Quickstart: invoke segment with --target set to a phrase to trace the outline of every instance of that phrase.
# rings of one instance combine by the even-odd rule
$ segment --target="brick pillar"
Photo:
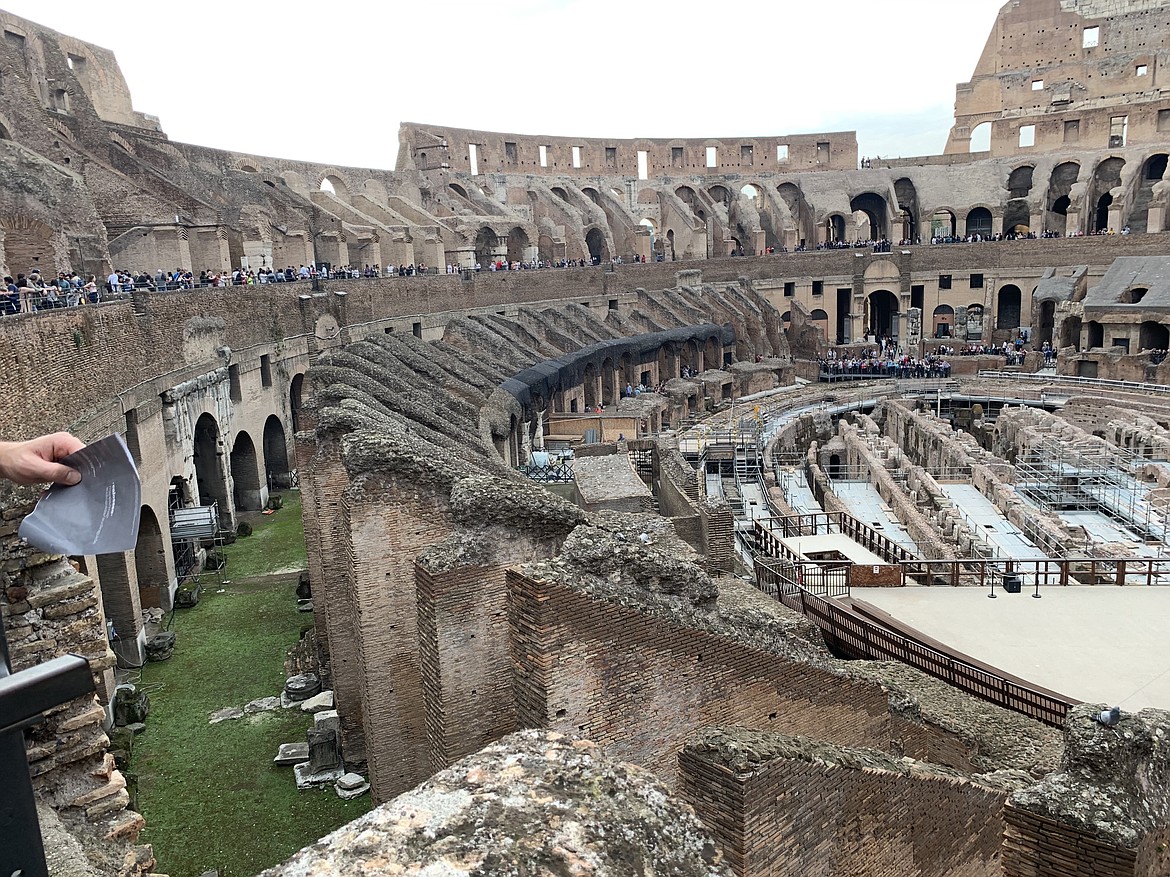
[[[141,665],[145,659],[145,634],[141,614],[141,607],[136,568],[131,553],[98,555],[96,564],[105,614],[108,621],[112,621],[117,637],[112,646],[119,659],[125,664],[134,666]]]

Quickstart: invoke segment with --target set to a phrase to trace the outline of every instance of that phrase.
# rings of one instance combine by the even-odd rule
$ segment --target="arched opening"
[[[879,338],[890,337],[896,338],[898,334],[898,318],[899,304],[897,296],[887,290],[879,290],[870,294],[867,299],[869,333]]]
[[[294,434],[300,431],[301,427],[300,420],[300,414],[303,402],[303,382],[304,376],[302,372],[294,375],[290,383],[289,399],[292,427]]]
[[[594,228],[586,234],[586,244],[590,257],[594,264],[599,264],[609,261],[610,257],[604,233],[600,229]]]
[[[197,560],[195,551],[197,547],[195,541],[190,539],[172,543],[172,547],[176,579],[180,580],[195,570]],[[190,493],[188,482],[182,476],[175,476],[170,480],[168,495],[168,516],[172,519],[177,510],[191,507],[194,503]]]
[[[901,236],[904,240],[913,243],[918,239],[918,217],[919,211],[916,188],[910,178],[901,178],[895,181],[894,188],[898,206],[901,212],[900,218],[902,225]]]
[[[837,243],[844,242],[846,238],[846,229],[845,218],[839,214],[834,214],[826,218],[825,223],[825,238],[828,243]]]
[[[722,204],[727,207],[730,202],[730,194],[727,188],[721,185],[716,185],[708,188],[708,193],[713,200]]]
[[[271,414],[265,421],[263,439],[266,480],[270,490],[281,490],[291,487],[291,475],[285,430],[279,418]]]
[[[681,366],[690,374],[696,373],[700,370],[699,351],[698,341],[691,339],[683,343],[680,353]]]
[[[828,474],[830,479],[837,480],[841,479],[842,471],[841,460],[840,455],[835,453],[830,455],[828,467]]]
[[[1141,323],[1139,333],[1139,350],[1152,351],[1164,351],[1170,348],[1170,326],[1159,323],[1155,321],[1148,320]]]
[[[713,336],[707,339],[703,346],[702,355],[703,371],[721,368],[723,364],[722,359],[722,346],[717,338]]]
[[[982,304],[978,303],[974,303],[967,306],[967,320],[966,325],[967,339],[970,341],[981,341],[983,338],[984,314],[984,308]]]
[[[526,252],[530,245],[529,239],[525,231],[521,227],[516,227],[510,230],[507,240],[507,247],[508,259],[510,263],[525,261],[527,257]]]
[[[4,255],[9,270],[14,277],[19,272],[28,273],[35,269],[40,269],[48,279],[55,276],[55,249],[53,241],[55,234],[52,228],[42,222],[22,216],[13,216],[0,219],[0,227],[3,231]]]
[[[977,207],[968,212],[965,225],[967,236],[973,236],[977,235],[983,238],[989,237],[992,233],[992,214],[986,207]]]
[[[1040,303],[1038,314],[1037,329],[1037,336],[1036,340],[1039,344],[1043,344],[1046,340],[1050,345],[1053,341],[1053,331],[1055,315],[1055,302],[1051,300],[1045,300]]]
[[[933,316],[933,334],[935,338],[949,338],[953,336],[954,314],[954,308],[948,305],[940,305],[934,309]]]
[[[553,194],[565,202],[569,202],[569,197],[566,190],[561,187],[553,187],[551,190]]]
[[[194,433],[193,452],[199,501],[199,505],[210,505],[218,503],[221,522],[230,516],[230,506],[227,489],[227,474],[223,465],[223,451],[218,424],[212,415],[204,412],[196,422]]]
[[[134,562],[138,584],[140,603],[144,607],[170,608],[170,578],[167,568],[167,551],[159,523],[152,509],[145,505],[141,507],[139,531],[134,551]]]
[[[1018,286],[1011,284],[1006,284],[998,289],[996,316],[996,328],[1002,330],[1015,329],[1021,325],[1021,314],[1022,292]]]
[[[783,331],[787,333],[791,324],[791,310],[783,312],[781,316],[781,326]]]
[[[657,231],[654,221],[649,218],[644,218],[639,221],[639,225],[648,229],[650,241],[650,254],[655,258],[662,255],[661,243],[658,238]]]
[[[807,240],[815,230],[815,215],[809,210],[801,189],[795,184],[786,182],[777,186],[777,192],[788,209],[794,225],[793,239],[785,242],[785,246],[802,247],[807,245]],[[829,240],[843,240],[844,221],[842,218],[841,222],[842,236],[837,238],[825,238]]]
[[[1109,214],[1109,209],[1113,202],[1113,196],[1107,192],[1102,195],[1098,200],[1095,212],[1095,216],[1094,231],[1102,232],[1110,229]]]
[[[675,248],[675,234],[673,229],[668,229],[667,234],[667,248],[670,260],[673,261],[676,259]]]
[[[253,441],[247,432],[241,431],[237,437],[230,455],[230,465],[234,488],[234,501],[237,510],[258,510],[263,509],[266,499],[260,476],[259,461]]]
[[[1119,303],[1132,304],[1140,303],[1148,292],[1148,288],[1144,287],[1133,287],[1124,291],[1119,298]]]
[[[613,360],[608,357],[603,360],[601,368],[601,380],[602,404],[608,406],[615,403],[619,397],[617,371]]]
[[[1005,235],[1016,235],[1021,236],[1026,235],[1031,231],[1030,226],[1031,221],[1029,204],[1025,199],[1011,200],[1005,205],[1003,230]]]
[[[809,315],[809,323],[816,327],[822,340],[828,341],[828,330],[829,320],[827,312],[822,309],[814,309]]]
[[[468,193],[461,185],[454,183],[449,183],[448,188],[455,194],[464,199],[468,199]]]
[[[1143,179],[1151,181],[1160,181],[1164,177],[1170,157],[1164,153],[1160,153],[1151,156],[1146,160],[1143,171]]]
[[[494,230],[486,226],[481,228],[477,234],[475,242],[475,261],[485,267],[495,261],[495,253],[499,246],[499,240]]]
[[[597,368],[594,363],[589,363],[585,366],[583,378],[583,388],[586,410],[591,411],[595,409],[599,406],[600,401],[598,397],[599,383]]]
[[[761,193],[753,184],[746,184],[740,190],[741,194],[747,198],[753,201],[758,209],[761,205]]]
[[[886,222],[888,209],[885,199],[873,192],[867,192],[854,197],[850,203],[850,211],[864,213],[869,222],[870,238],[874,240],[883,240],[888,238],[888,231]]]
[[[1061,326],[1059,344],[1053,346],[1060,348],[1072,347],[1078,351],[1080,350],[1080,341],[1082,325],[1082,318],[1078,315],[1070,315],[1062,321]]]
[[[1088,349],[1102,348],[1104,345],[1104,332],[1103,325],[1097,321],[1089,321],[1086,325],[1086,345]]]
[[[985,152],[990,150],[992,129],[991,122],[984,121],[978,124],[971,130],[969,145],[969,152],[973,153],[978,152]]]
[[[1064,162],[1054,168],[1050,177],[1047,196],[1048,212],[1045,223],[1045,231],[1051,231],[1061,234],[1065,234],[1067,215],[1071,207],[1070,196],[1072,188],[1076,182],[1080,172],[1080,165],[1075,162]]]
[[[319,185],[319,190],[332,195],[340,200],[347,200],[348,190],[345,183],[341,178],[334,174],[329,174],[323,177]]]
[[[957,225],[955,214],[951,211],[947,209],[940,209],[935,211],[931,218],[931,236],[935,239],[943,239],[956,237]]]
[[[1034,167],[1030,165],[1024,165],[1013,170],[1009,176],[1007,185],[1010,199],[1026,198],[1031,191],[1033,184]]]
[[[672,342],[667,342],[659,347],[657,356],[658,374],[659,381],[664,382],[678,376],[678,355],[675,346]]]

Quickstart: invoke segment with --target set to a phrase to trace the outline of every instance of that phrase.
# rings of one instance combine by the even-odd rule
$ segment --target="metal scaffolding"
[[[1017,487],[1020,493],[1043,509],[1054,512],[1086,511],[1098,513],[1119,522],[1146,543],[1166,545],[1167,541],[1167,514],[1149,502],[1148,487],[1138,476],[1145,459],[1127,450],[1103,445],[1090,447],[1076,446],[1053,436],[1041,436],[1039,440],[1029,445],[1016,461],[1018,476]]]

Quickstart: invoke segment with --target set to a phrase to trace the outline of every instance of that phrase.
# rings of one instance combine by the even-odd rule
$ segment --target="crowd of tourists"
[[[921,357],[916,357],[900,351],[894,344],[883,342],[879,348],[867,348],[841,351],[833,350],[818,360],[821,381],[862,380],[880,378],[949,378],[952,364],[945,357],[937,353],[931,353]]]

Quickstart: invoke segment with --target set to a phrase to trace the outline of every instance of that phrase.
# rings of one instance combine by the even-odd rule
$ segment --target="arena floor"
[[[989,599],[987,589],[922,587],[854,590],[853,597],[878,607],[929,636],[947,643],[972,657],[1067,696],[1084,701],[1118,705],[1131,712],[1146,707],[1170,708],[1170,587],[1097,587],[1041,588],[1042,599],[1034,599],[1030,591],[1009,595],[996,588],[997,599]]]

